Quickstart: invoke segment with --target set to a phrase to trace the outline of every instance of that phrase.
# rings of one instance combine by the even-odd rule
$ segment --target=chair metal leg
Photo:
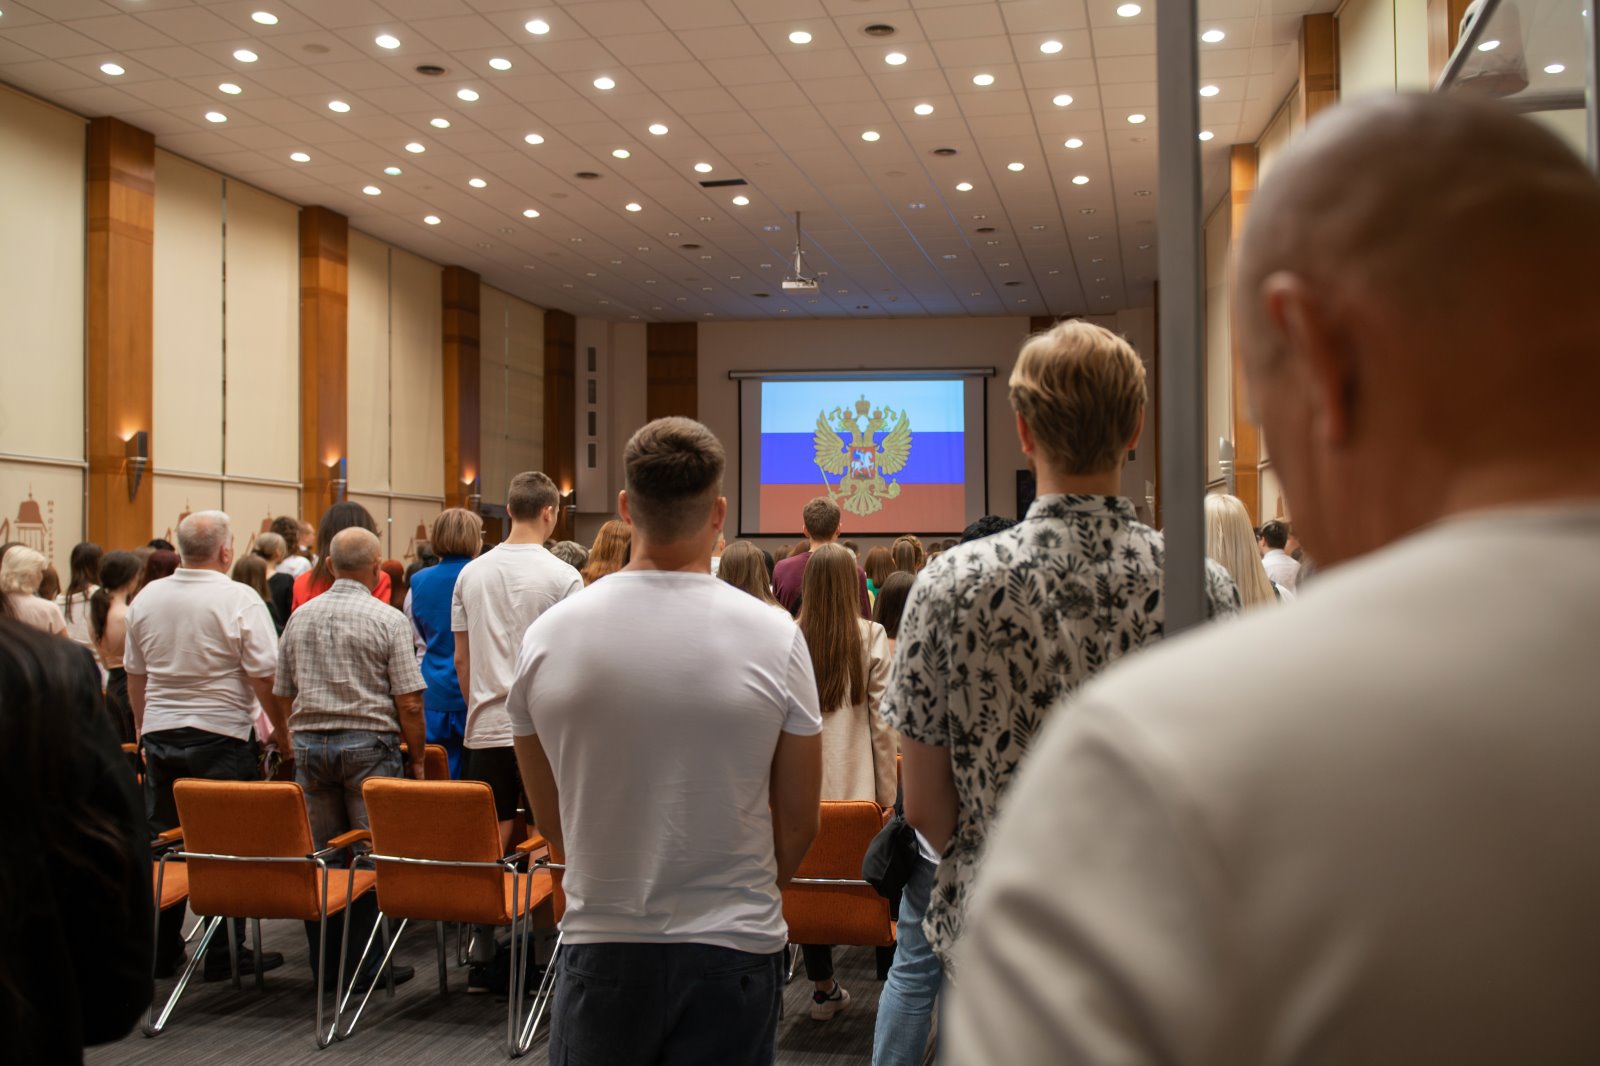
[[[239,946],[231,922],[225,920],[224,927],[229,953],[231,977],[233,988],[237,991],[242,990],[238,950]]]
[[[341,1028],[340,1019],[347,1008],[356,984],[374,945],[380,925],[388,925],[386,920],[375,924],[353,975],[349,990],[345,990],[338,1006],[335,1019],[336,1037],[342,1041],[352,1035],[378,984],[376,979],[369,985],[348,1024]],[[390,967],[391,959],[410,919],[403,919],[394,934],[389,939],[378,968],[380,974]]]
[[[226,919],[219,917],[209,919],[197,949],[188,961],[174,989],[160,1013],[159,1019],[154,1017],[155,1005],[153,1000],[146,1013],[146,1020],[142,1028],[146,1037],[153,1037],[163,1031],[178,1001],[184,992],[194,972],[204,956],[205,951],[212,939],[218,927]],[[156,918],[159,923],[159,910]]]
[[[262,963],[261,919],[257,918],[251,918],[254,959],[253,971],[257,990],[263,990],[265,986],[264,979],[264,967]]]
[[[529,1018],[519,1039],[516,1054],[521,1055],[530,1049],[536,1038],[539,1024],[553,997],[553,987],[557,965],[562,943],[562,934],[558,934],[554,949],[531,1006]]]
[[[446,931],[446,922],[435,922],[436,938],[436,946],[439,986],[440,994],[444,995],[448,993]]]
[[[395,984],[392,967],[388,965],[388,960],[393,951],[394,941],[387,916],[380,912],[379,923],[383,930],[386,941],[390,945],[389,952],[385,956],[385,963],[380,969],[380,974],[383,976],[386,988],[386,998],[393,999],[395,994]]]
[[[792,983],[798,971],[802,955],[799,945],[791,944],[786,948],[789,954],[789,963],[785,983]]]

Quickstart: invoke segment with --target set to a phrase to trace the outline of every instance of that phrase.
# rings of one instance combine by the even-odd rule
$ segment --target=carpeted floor
[[[285,965],[267,975],[265,992],[258,992],[249,976],[237,992],[230,983],[192,982],[165,1032],[150,1040],[137,1031],[120,1042],[88,1051],[88,1066],[159,1063],[165,1066],[216,1066],[248,1062],[285,1066],[355,1062],[504,1064],[505,1001],[493,995],[465,995],[466,969],[453,966],[454,936],[451,940],[450,995],[439,996],[432,926],[412,926],[397,949],[397,958],[416,967],[417,977],[397,989],[393,1001],[376,992],[360,1029],[352,1038],[318,1052],[313,1037],[314,989],[308,967],[303,927],[296,923],[267,921],[262,928],[265,947],[285,953]],[[785,1015],[779,1027],[777,1062],[786,1066],[853,1066],[870,1063],[875,1012],[882,984],[875,979],[874,953],[870,948],[839,948],[834,952],[837,975],[853,997],[849,1009],[825,1024],[811,1021],[808,1013],[812,986],[801,969],[786,992]],[[543,1066],[547,1023],[541,1024],[541,1035],[523,1061]],[[174,982],[158,982],[157,999],[163,1001]]]

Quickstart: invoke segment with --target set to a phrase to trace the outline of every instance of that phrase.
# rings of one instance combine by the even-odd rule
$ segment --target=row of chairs
[[[353,969],[348,968],[350,923],[344,921],[331,1023],[325,1022],[326,966],[318,966],[314,1033],[319,1049],[353,1036],[378,982],[372,980],[352,1010],[355,984],[345,974],[364,974],[374,953],[381,951],[383,973],[410,922],[435,922],[440,993],[448,992],[445,923],[511,927],[511,982],[504,1043],[511,1058],[530,1050],[551,997],[554,955],[527,1006],[526,957],[534,930],[555,930],[564,909],[560,865],[551,862],[548,843],[535,831],[508,855],[501,855],[492,792],[481,782],[445,780],[443,749],[428,746],[429,781],[373,777],[363,787],[371,829],[345,833],[315,850],[302,790],[293,782],[236,782],[184,779],[173,786],[181,826],[158,837],[159,861],[154,872],[157,928],[161,912],[188,905],[200,916],[197,945],[164,1006],[151,1006],[143,1030],[148,1037],[163,1032],[212,939],[227,919],[252,919],[256,953],[260,953],[260,921],[268,917],[318,923],[320,958],[327,959],[328,921],[374,891],[382,912]],[[871,801],[822,804],[820,832],[782,900],[792,942],[889,947],[895,942],[888,904],[860,879],[862,856],[888,815]],[[340,854],[359,845],[371,850],[340,866]],[[385,940],[378,936],[395,920],[400,923]],[[440,763],[440,780],[431,779],[434,762]],[[223,932],[231,953],[235,939]]]

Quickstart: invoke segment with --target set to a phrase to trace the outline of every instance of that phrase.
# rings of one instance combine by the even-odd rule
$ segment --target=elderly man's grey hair
[[[349,527],[335,535],[330,545],[329,554],[330,565],[337,577],[365,570],[381,559],[381,546],[377,537],[369,530],[359,527]]]
[[[207,563],[217,558],[224,546],[232,543],[231,520],[225,512],[218,510],[211,510],[192,513],[179,524],[176,533],[176,540],[179,555],[184,564],[189,565]]]

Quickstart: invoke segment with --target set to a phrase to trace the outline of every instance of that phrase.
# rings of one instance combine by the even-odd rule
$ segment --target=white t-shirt
[[[577,570],[553,556],[542,544],[501,544],[466,565],[458,576],[452,597],[451,630],[469,634],[470,695],[464,746],[473,749],[511,747],[512,734],[505,710],[505,700],[516,674],[518,650],[528,626],[554,604],[583,590],[582,580]]]
[[[527,630],[508,707],[514,733],[539,736],[557,781],[566,854],[564,938],[571,943],[701,943],[765,955],[782,950],[788,937],[778,888],[769,795],[772,763],[780,732],[812,736],[822,731],[816,685],[807,645],[799,628],[760,601],[704,573],[623,570],[549,612]]]
[[[298,577],[312,568],[312,562],[304,556],[296,554],[289,554],[276,567],[277,572],[287,574],[292,577]]]
[[[91,586],[87,591],[74,594],[70,597],[64,593],[56,597],[55,604],[62,612],[68,635],[72,640],[94,652],[94,643],[90,623],[90,599],[98,586]],[[72,613],[70,618],[65,618],[69,605]]]
[[[265,603],[253,589],[213,570],[179,569],[169,577],[153,582],[140,591],[127,612],[124,666],[128,673],[148,677],[143,732],[191,727],[239,739],[249,739],[257,703],[247,678],[273,678],[277,662],[277,632]]]

